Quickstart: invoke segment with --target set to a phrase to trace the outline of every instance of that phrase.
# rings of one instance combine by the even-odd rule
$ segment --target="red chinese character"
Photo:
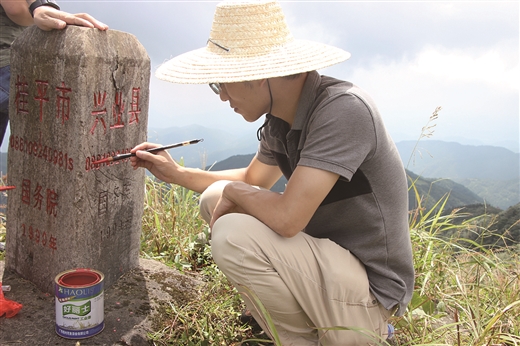
[[[39,210],[41,210],[41,206],[43,198],[43,195],[41,194],[42,186],[41,187],[38,183],[37,186],[33,195],[35,202],[33,206]]]
[[[37,93],[38,95],[34,99],[39,102],[39,116],[40,122],[42,122],[43,114],[43,104],[44,102],[48,102],[50,100],[46,97],[48,85],[48,81],[36,80],[37,88]]]
[[[122,99],[122,93],[123,92],[120,91],[116,92],[114,105],[112,107],[112,111],[114,120],[114,124],[110,126],[111,129],[116,128],[120,128],[124,127],[124,123],[122,120],[122,116],[124,112],[124,103]]]
[[[47,242],[47,236],[45,230],[42,234],[41,244],[44,246],[46,246]]]
[[[57,109],[56,118],[60,118],[60,116],[62,120],[62,124],[63,124],[65,120],[69,120],[70,112],[70,99],[66,94],[71,92],[72,90],[70,88],[66,88],[64,82],[62,82],[60,87],[55,87],[58,92],[56,103]]]
[[[133,88],[132,91],[132,102],[131,102],[129,114],[131,115],[129,122],[129,124],[138,123],[139,123],[139,117],[140,111],[141,111],[139,106],[140,96],[140,88]]]
[[[58,194],[53,190],[49,189],[47,189],[47,193],[46,208],[47,214],[52,215],[56,217],[57,215]]]
[[[52,235],[50,235],[49,238],[49,249],[50,247],[53,251],[54,253],[54,250],[57,250],[57,239]]]
[[[94,106],[95,110],[91,112],[91,115],[95,116],[96,118],[92,127],[90,131],[91,134],[94,134],[95,129],[99,121],[102,123],[104,130],[105,135],[106,133],[106,126],[105,121],[103,116],[107,114],[107,112],[105,106],[106,94],[107,94],[105,90],[102,95],[99,91],[96,98],[96,93],[94,93]]]
[[[16,109],[18,114],[28,114],[28,84],[25,79],[25,75],[20,78],[19,74],[17,77],[17,81],[15,85],[16,87],[16,92],[15,101]]]
[[[31,181],[28,179],[23,179],[22,182],[22,191],[21,195],[22,203],[29,205],[30,205],[31,193]]]

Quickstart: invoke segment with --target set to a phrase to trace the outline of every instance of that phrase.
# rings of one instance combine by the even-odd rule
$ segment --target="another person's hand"
[[[166,150],[161,151],[155,154],[147,152],[144,150],[155,148],[160,146],[159,144],[155,144],[146,142],[135,146],[131,151],[131,153],[136,153],[136,156],[133,156],[129,159],[134,170],[140,167],[145,168],[149,171],[156,177],[161,180],[168,183],[175,183],[175,174],[180,170],[181,166],[177,164]]]
[[[54,29],[62,29],[66,27],[66,25],[74,25],[92,28],[96,28],[103,31],[108,29],[109,26],[97,20],[87,13],[72,14],[58,10],[49,6],[39,6],[34,11],[34,24],[38,26],[41,29],[47,31]]]

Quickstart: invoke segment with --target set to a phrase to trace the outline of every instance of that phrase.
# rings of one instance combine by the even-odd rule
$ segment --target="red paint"
[[[139,115],[141,111],[139,104],[140,94],[140,88],[133,88],[132,91],[132,95],[129,114],[131,115],[130,119],[129,124],[138,123],[139,123]]]
[[[58,205],[59,195],[57,191],[43,186],[38,182],[33,183],[30,179],[22,179],[22,188],[21,199],[22,203],[30,206],[32,204],[33,208],[40,210],[42,210],[42,206],[46,205],[44,209],[47,214],[52,216],[57,217],[58,209]],[[35,185],[34,189],[31,188]]]
[[[104,167],[115,165],[122,163],[128,162],[130,156],[121,157],[122,154],[129,154],[132,148],[128,148],[124,149],[115,151],[107,152],[100,154],[85,157],[85,171],[89,171],[98,170]]]
[[[25,78],[25,76],[21,76],[17,75],[17,80],[15,85],[16,89],[15,100],[16,109],[16,113],[26,115],[29,113],[28,106],[28,101],[29,91],[28,84]]]
[[[113,125],[110,125],[110,129],[121,128],[123,128],[125,125],[122,119],[125,109],[125,104],[122,98],[122,91],[117,91],[115,97],[115,102],[112,108],[113,117],[115,122]]]
[[[61,276],[58,280],[58,284],[65,287],[74,287],[72,288],[88,287],[96,284],[100,282],[102,278],[98,272],[92,271],[88,269],[77,269],[73,271],[65,274]]]
[[[1,186],[0,189],[0,191],[11,190],[17,188],[14,186]]]
[[[46,161],[66,170],[72,171],[74,167],[74,161],[67,153],[57,149],[52,148],[42,143],[41,139],[32,141],[24,137],[11,134],[9,141],[10,147],[26,156],[33,156],[36,158]]]
[[[31,225],[27,225],[24,223],[20,226],[22,226],[22,237],[28,238],[32,242],[36,244],[40,244],[42,247],[51,249],[53,253],[57,248],[57,238],[53,235],[49,233],[48,235],[45,230],[41,230]]]
[[[109,162],[113,161],[113,157],[108,157],[100,160],[94,161],[92,163],[93,165],[98,164]]]
[[[65,120],[69,120],[70,116],[70,97],[66,96],[66,94],[71,93],[72,89],[66,87],[65,82],[61,81],[61,86],[56,87],[56,91],[59,93],[56,97],[56,118],[62,118],[62,124],[64,124]]]
[[[93,135],[95,131],[96,127],[99,121],[103,126],[104,130],[104,134],[106,134],[106,124],[104,119],[104,115],[106,115],[107,111],[105,106],[105,102],[107,93],[105,90],[102,95],[100,91],[98,94],[94,93],[94,108],[98,110],[92,110],[91,114],[96,117],[92,126],[90,132]]]
[[[33,99],[39,102],[39,118],[40,122],[42,122],[43,116],[43,108],[44,102],[49,102],[49,98],[45,96],[47,96],[48,81],[39,80],[35,80],[35,82],[37,86],[37,93],[38,95]]]

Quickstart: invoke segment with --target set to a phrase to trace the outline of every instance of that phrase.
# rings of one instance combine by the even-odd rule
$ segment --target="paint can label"
[[[55,293],[56,327],[57,334],[65,338],[72,339],[81,339],[93,336],[101,332],[104,328],[104,309],[103,274],[89,269],[75,269],[77,270],[67,271],[60,274],[56,277]]]

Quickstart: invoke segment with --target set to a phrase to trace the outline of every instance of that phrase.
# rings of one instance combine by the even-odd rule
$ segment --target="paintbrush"
[[[0,191],[11,190],[11,189],[15,189],[15,186],[0,186]]]
[[[173,144],[145,150],[146,152],[153,153],[178,147],[185,146],[198,143],[203,141],[203,139],[193,139],[195,140],[186,141]],[[92,164],[99,164],[103,163],[116,161],[128,158],[135,156],[135,153],[127,153],[125,154],[121,154],[110,157],[105,158],[97,161],[93,161]]]

